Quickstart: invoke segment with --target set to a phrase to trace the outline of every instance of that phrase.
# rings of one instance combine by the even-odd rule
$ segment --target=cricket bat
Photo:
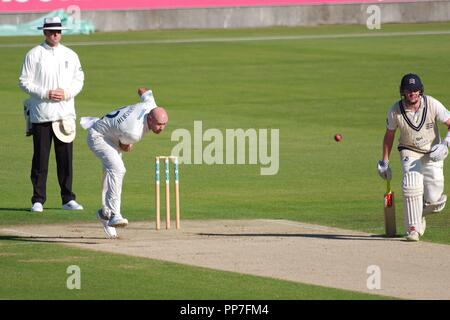
[[[387,180],[387,187],[386,192],[384,196],[384,210],[385,230],[386,236],[391,237],[395,237],[396,233],[396,226],[395,207],[395,203],[394,194],[391,189],[390,182],[390,180]]]

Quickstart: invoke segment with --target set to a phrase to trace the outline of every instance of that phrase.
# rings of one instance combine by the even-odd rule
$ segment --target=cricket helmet
[[[400,95],[403,95],[403,91],[405,90],[414,91],[419,91],[422,96],[424,92],[424,87],[422,82],[419,76],[415,74],[411,73],[404,75],[401,80],[400,87]]]

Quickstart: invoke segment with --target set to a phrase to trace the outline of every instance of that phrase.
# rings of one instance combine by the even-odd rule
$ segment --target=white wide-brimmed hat
[[[68,143],[72,142],[75,138],[76,134],[76,123],[74,119],[64,119],[66,120],[62,120],[54,121],[52,124],[52,128],[55,135],[61,142]]]
[[[68,28],[62,26],[62,25],[60,17],[49,17],[51,18],[46,18],[44,19],[44,23],[42,27],[38,27],[39,30],[67,30]]]

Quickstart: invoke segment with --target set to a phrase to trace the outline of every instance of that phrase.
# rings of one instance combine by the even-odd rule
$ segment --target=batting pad
[[[404,198],[404,215],[405,227],[407,231],[412,226],[416,227],[417,230],[421,230],[421,223],[423,204],[423,177],[421,173],[415,172],[408,172],[403,176],[403,180],[402,187]]]

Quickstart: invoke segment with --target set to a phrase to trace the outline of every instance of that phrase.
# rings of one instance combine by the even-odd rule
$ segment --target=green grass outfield
[[[241,219],[257,218],[286,219],[383,234],[383,184],[376,171],[376,163],[380,158],[387,109],[399,98],[398,88],[401,75],[416,71],[423,79],[426,93],[437,98],[450,108],[450,88],[448,84],[448,70],[450,66],[450,24],[384,25],[381,30],[371,31],[362,26],[328,26],[312,28],[277,28],[238,30],[194,30],[96,34],[89,36],[63,36],[63,42],[79,54],[86,76],[84,91],[76,99],[78,116],[101,116],[118,107],[138,101],[137,88],[144,85],[152,88],[158,104],[169,109],[170,123],[161,136],[149,135],[124,157],[127,169],[122,196],[122,212],[131,222],[153,219],[154,193],[153,182],[153,160],[155,155],[168,154],[176,143],[171,141],[171,132],[178,128],[193,129],[194,120],[202,120],[203,129],[280,129],[280,167],[277,175],[260,176],[260,165],[181,165],[182,219]],[[0,250],[16,254],[1,259],[0,283],[12,283],[0,290],[0,298],[195,298],[361,298],[368,296],[265,279],[168,264],[174,274],[190,273],[192,278],[202,276],[222,279],[221,286],[188,288],[181,277],[174,277],[171,285],[178,290],[151,292],[145,287],[136,286],[135,292],[129,293],[126,284],[93,288],[75,293],[69,292],[46,273],[63,266],[57,264],[22,264],[21,255],[27,258],[57,259],[62,256],[86,257],[86,264],[92,266],[92,276],[104,268],[110,268],[138,283],[165,270],[162,262],[104,254],[95,254],[49,244],[25,244],[2,238]],[[100,206],[101,165],[85,144],[86,132],[79,127],[74,146],[74,191],[85,208],[82,214],[61,211],[54,156],[50,161],[47,201],[43,215],[29,214],[31,191],[30,175],[32,140],[25,137],[21,102],[26,98],[17,85],[23,57],[29,49],[41,41],[41,37],[0,38],[2,69],[0,76],[0,93],[2,98],[0,131],[3,141],[1,148],[0,225],[54,223],[69,221],[95,221],[95,212]],[[443,214],[429,218],[424,240],[448,244],[450,222],[447,208]],[[394,175],[393,188],[397,195],[397,217],[399,232],[403,233],[400,162],[395,149],[391,157]],[[255,286],[267,286],[267,297],[243,286],[232,290],[234,282],[256,282]],[[117,268],[124,260],[146,270],[142,273]],[[37,281],[40,289],[39,296],[28,289],[29,281]],[[332,138],[338,131],[344,139],[337,144]],[[444,170],[448,182],[450,170]]]

